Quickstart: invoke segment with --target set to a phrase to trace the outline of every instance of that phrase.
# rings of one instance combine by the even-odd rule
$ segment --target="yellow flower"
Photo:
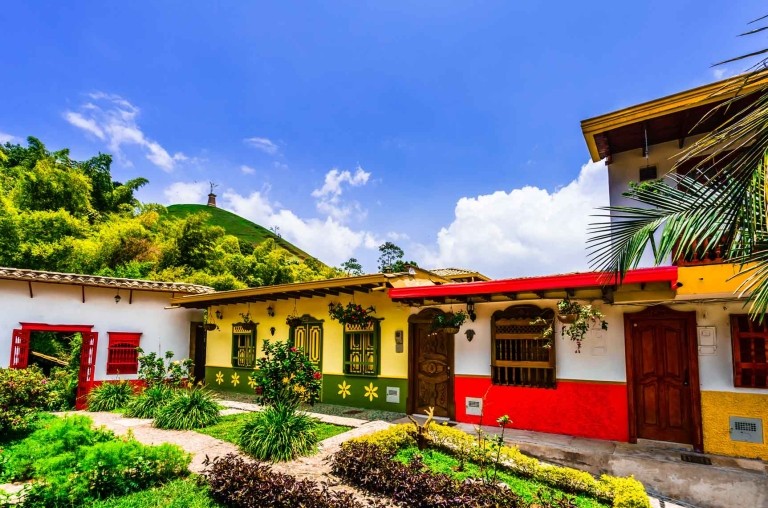
[[[282,380],[283,384],[288,384],[290,380],[288,377],[284,377]]]
[[[216,373],[216,383],[219,384],[219,385],[223,383],[224,379],[223,373],[220,371]]]
[[[351,395],[351,390],[350,392],[351,385],[348,385],[345,379],[341,384],[337,385],[339,389],[339,390],[338,394],[342,396],[343,399],[347,398],[346,397]]]
[[[372,382],[368,384],[370,385],[364,387],[365,391],[364,397],[368,398],[372,402],[373,398],[378,398],[378,393],[377,395],[378,387],[374,387],[374,386]]]
[[[231,379],[231,381],[232,385],[236,387],[239,383],[240,381],[240,377],[237,373],[233,373]]]
[[[250,388],[255,389],[255,388],[257,385],[257,383],[255,379],[251,377],[249,377],[248,380],[248,384]]]

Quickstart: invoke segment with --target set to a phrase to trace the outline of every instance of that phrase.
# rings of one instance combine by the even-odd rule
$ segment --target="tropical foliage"
[[[260,405],[275,405],[279,404],[295,408],[301,403],[313,404],[319,400],[322,376],[320,372],[303,351],[295,347],[292,341],[273,341],[265,340],[263,346],[264,355],[256,360],[257,370],[251,375]]]
[[[322,279],[338,275],[341,271],[327,267],[313,258],[300,258],[281,247],[271,237],[257,244],[245,242],[206,222],[206,214],[200,213],[178,217],[169,215],[162,205],[140,203],[133,194],[148,182],[140,176],[123,183],[112,180],[110,155],[100,154],[82,162],[71,158],[68,150],[49,151],[39,139],[29,137],[27,146],[7,143],[0,148],[0,266],[158,280],[182,281],[207,285],[223,290],[272,284]]]
[[[316,451],[318,440],[316,432],[316,420],[305,413],[299,412],[289,405],[281,404],[277,404],[269,406],[247,418],[242,427],[238,444],[243,451],[256,459],[268,461],[289,461],[301,456],[308,455]]]
[[[376,318],[371,315],[376,312],[374,306],[363,307],[350,301],[346,306],[339,303],[329,305],[329,314],[332,319],[344,324],[357,325],[365,328],[369,326]]]
[[[189,430],[214,425],[220,421],[219,406],[211,394],[203,388],[194,388],[190,389],[177,389],[167,403],[158,407],[155,412],[154,426],[159,428],[166,429]]]
[[[768,61],[764,56],[767,48],[720,63],[731,62],[761,55],[759,61],[740,77],[726,81],[718,94],[731,98],[714,107],[700,122],[721,114],[727,119],[681,152],[673,169],[663,180],[650,181],[631,186],[624,195],[637,202],[639,206],[619,206],[602,208],[612,220],[592,225],[589,242],[593,268],[618,274],[622,279],[627,270],[637,267],[649,246],[657,265],[668,259],[691,258],[719,244],[724,260],[739,264],[747,278],[740,288],[741,293],[752,300],[751,314],[761,320],[768,309],[768,201],[765,187],[768,168],[768,79],[764,70]],[[682,164],[692,164],[692,169],[685,174],[675,172]],[[768,27],[758,27],[742,35],[761,33]],[[709,170],[715,161],[723,161],[716,171]],[[748,93],[742,92],[746,87],[754,90]]]
[[[118,381],[116,382],[104,382],[99,385],[90,391],[87,398],[88,404],[89,411],[111,411],[125,406],[129,401],[133,395],[133,387],[128,381]]]

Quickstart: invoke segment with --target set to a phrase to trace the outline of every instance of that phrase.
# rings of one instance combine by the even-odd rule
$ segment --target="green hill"
[[[281,247],[302,260],[312,256],[269,230],[257,224],[226,210],[205,205],[195,204],[175,204],[167,207],[169,215],[180,218],[199,212],[205,212],[210,215],[206,223],[224,228],[227,233],[236,237],[245,242],[259,244],[270,237]]]

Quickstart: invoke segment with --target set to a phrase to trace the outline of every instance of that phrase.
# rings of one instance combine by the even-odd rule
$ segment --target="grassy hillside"
[[[208,224],[219,226],[225,229],[228,234],[235,236],[244,241],[254,244],[258,244],[269,238],[273,238],[278,245],[303,260],[312,256],[284,239],[277,236],[271,231],[259,225],[228,211],[218,208],[197,204],[175,204],[167,207],[168,213],[172,216],[182,218],[193,213],[204,212],[209,214]]]

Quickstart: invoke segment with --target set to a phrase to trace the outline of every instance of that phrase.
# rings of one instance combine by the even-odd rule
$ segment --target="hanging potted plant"
[[[432,330],[441,330],[447,334],[456,334],[461,326],[467,319],[467,313],[462,310],[455,313],[454,312],[437,314],[433,319],[432,324]]]
[[[206,331],[213,331],[219,328],[217,324],[213,321],[212,317],[207,309],[203,313],[203,326]]]
[[[292,314],[289,314],[286,318],[286,324],[290,327],[294,327],[302,325],[304,321],[303,320],[300,316]]]
[[[329,314],[331,318],[343,324],[348,325],[358,326],[363,329],[368,327],[377,319],[372,315],[375,311],[374,306],[363,307],[350,301],[345,307],[340,303],[329,303]]]
[[[250,312],[244,313],[239,313],[242,318],[242,322],[236,323],[236,325],[241,327],[246,330],[254,330],[257,324],[251,319]]]
[[[598,326],[603,330],[607,330],[608,325],[604,318],[604,314],[599,310],[590,305],[583,305],[567,298],[557,303],[558,313],[558,319],[562,324],[561,330],[563,337],[569,337],[571,341],[576,342],[576,353],[580,353],[583,339],[586,333],[592,328]],[[544,331],[541,337],[551,340],[553,327],[549,326]]]

